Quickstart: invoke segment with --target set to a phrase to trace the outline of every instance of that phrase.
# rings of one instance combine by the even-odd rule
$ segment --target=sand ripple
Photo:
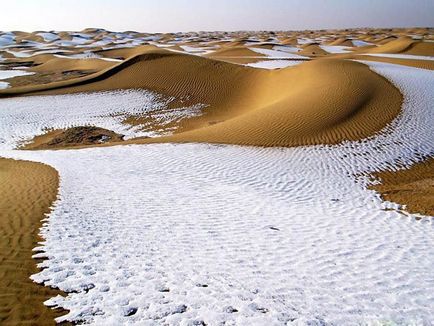
[[[64,151],[45,151],[35,152],[1,151],[1,155],[44,162],[56,168],[60,172],[61,184],[59,198],[42,232],[46,240],[38,249],[37,257],[49,257],[43,264],[46,269],[32,277],[35,281],[57,286],[66,291],[77,291],[64,298],[53,298],[50,302],[72,311],[64,319],[92,322],[97,324],[146,323],[193,325],[203,323],[215,325],[225,322],[231,324],[354,324],[393,321],[400,324],[433,324],[434,294],[434,236],[432,220],[416,221],[412,215],[403,215],[396,204],[382,202],[376,193],[366,190],[371,172],[408,165],[434,153],[433,74],[425,70],[375,63],[371,67],[393,81],[405,95],[403,112],[390,126],[374,137],[358,142],[348,142],[334,146],[318,146],[281,149],[193,144],[137,145]]]

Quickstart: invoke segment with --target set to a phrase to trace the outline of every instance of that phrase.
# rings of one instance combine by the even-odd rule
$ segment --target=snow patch
[[[36,74],[33,72],[18,70],[0,70],[0,80],[3,80],[16,77],[30,75]]]
[[[342,46],[324,45],[320,45],[320,48],[327,52],[334,54],[341,53],[349,53],[351,48],[352,47]]]
[[[362,55],[376,56],[378,57],[395,58],[400,59],[419,60],[426,60],[433,61],[434,59],[434,57],[432,56],[408,55],[410,54],[398,54],[378,53],[367,53]]]
[[[287,68],[285,67],[294,66],[307,61],[305,60],[267,60],[265,61],[261,61],[253,63],[246,64],[246,66],[252,67],[254,68],[269,69],[271,70],[276,69]]]
[[[404,95],[403,110],[399,117],[377,135],[359,142],[347,142],[332,146],[314,146],[283,149],[194,144],[175,145],[171,144],[124,146],[62,151],[0,151],[1,156],[44,162],[60,171],[60,195],[41,231],[45,240],[36,250],[35,258],[49,257],[40,265],[46,269],[31,277],[36,281],[72,292],[65,298],[58,296],[47,302],[70,310],[69,314],[57,320],[83,321],[96,324],[166,324],[170,325],[221,324],[269,325],[274,324],[320,325],[329,324],[432,324],[434,307],[434,285],[432,273],[434,266],[434,223],[429,219],[418,221],[401,211],[399,205],[382,201],[375,192],[365,190],[370,181],[369,173],[385,169],[396,169],[434,154],[434,92],[434,79],[432,71],[382,63],[367,63],[374,70],[394,82]],[[14,137],[16,129],[26,129],[29,112],[18,111],[25,99],[1,99],[0,133],[7,126],[3,137]],[[42,111],[49,102],[58,109],[56,97],[41,99],[34,112]],[[96,103],[103,108],[115,99],[102,96]],[[76,100],[84,106],[90,103],[85,98],[83,93]],[[66,124],[71,124],[69,117],[63,109],[61,114]],[[40,130],[34,124],[30,124],[31,134]],[[45,121],[37,115],[32,120]]]
[[[303,56],[292,53],[267,49],[249,47],[249,49],[257,53],[263,54],[269,58],[274,59],[287,59],[285,58],[292,59],[308,59],[308,57]]]
[[[120,91],[76,94],[72,95],[50,96],[38,96],[4,99],[0,101],[1,108],[0,113],[0,149],[11,149],[30,140],[35,136],[44,134],[48,129],[65,129],[77,126],[90,125],[111,130],[120,134],[124,134],[126,139],[136,137],[164,135],[170,134],[174,129],[168,125],[190,117],[200,115],[204,106],[200,104],[188,107],[169,109],[166,105],[173,99],[165,99],[154,93],[142,90],[126,90]],[[139,126],[132,126],[124,123],[124,120],[130,116],[147,117],[150,122]],[[153,123],[159,125],[162,129],[155,132]]]

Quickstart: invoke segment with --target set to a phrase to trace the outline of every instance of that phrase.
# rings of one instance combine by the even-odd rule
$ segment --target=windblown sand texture
[[[54,325],[54,318],[66,313],[62,311],[55,311],[43,305],[45,301],[61,292],[34,283],[29,279],[30,275],[38,272],[32,254],[33,249],[39,240],[39,230],[42,225],[41,221],[50,210],[49,208],[56,198],[58,185],[58,174],[54,169],[46,165],[22,161],[16,161],[4,159],[0,159],[0,267],[0,324],[5,325]]]
[[[236,211],[250,216],[255,225],[262,225],[261,211],[270,212],[269,218],[280,225],[265,225],[264,229],[274,232],[291,229],[302,233],[309,228],[301,222],[304,205],[317,214],[317,219],[327,232],[339,232],[339,224],[319,218],[333,211],[342,218],[349,218],[364,232],[375,226],[375,242],[378,248],[386,246],[385,256],[400,275],[392,281],[401,286],[402,280],[417,288],[415,280],[406,278],[412,267],[395,257],[387,239],[381,237],[383,227],[402,236],[399,241],[415,241],[408,246],[425,265],[417,271],[425,278],[430,258],[417,250],[431,241],[422,225],[413,225],[413,213],[433,215],[432,143],[424,138],[420,149],[409,135],[391,140],[386,136],[399,134],[395,126],[413,126],[396,118],[409,117],[420,109],[422,120],[429,116],[427,109],[430,88],[420,84],[431,85],[430,70],[434,70],[434,38],[432,29],[378,29],[283,32],[260,32],[154,34],[87,29],[80,32],[0,32],[0,129],[0,148],[6,156],[43,162],[55,167],[67,179],[55,215],[61,224],[46,224],[43,229],[44,237],[51,239],[38,248],[46,254],[61,255],[59,233],[50,232],[71,225],[77,229],[68,229],[72,246],[89,245],[89,261],[95,264],[93,230],[74,223],[62,210],[72,207],[99,232],[105,228],[91,216],[92,206],[77,206],[80,188],[85,193],[93,193],[92,178],[111,189],[115,201],[123,202],[125,192],[118,193],[110,179],[129,180],[138,171],[147,171],[156,177],[149,179],[141,174],[135,179],[167,192],[175,208],[180,202],[167,184],[184,177],[190,190],[208,189],[178,208],[190,214],[196,208],[210,218],[196,221],[205,230],[223,232],[227,225],[213,217],[216,211],[232,212],[237,205],[223,206],[225,199],[204,186],[212,184],[243,206]],[[227,297],[219,297],[226,307],[213,302],[205,287],[216,285],[215,293],[223,293],[221,285],[230,280],[219,274],[214,278],[205,273],[196,283],[172,284],[181,276],[170,272],[169,277],[149,264],[148,292],[156,306],[148,310],[138,309],[136,301],[115,296],[126,292],[120,286],[110,302],[99,279],[88,282],[97,271],[93,265],[82,268],[81,262],[72,269],[79,275],[89,273],[82,283],[58,269],[64,267],[60,258],[43,263],[47,270],[32,277],[37,281],[78,293],[65,299],[50,299],[51,303],[72,311],[66,319],[94,321],[101,309],[118,322],[153,320],[170,323],[201,321],[202,316],[192,299],[188,305],[178,304],[185,293],[196,293],[207,308],[218,307],[210,321],[267,322],[279,321],[320,322],[328,306],[317,297],[318,315],[288,288],[301,308],[290,312],[285,300],[278,304],[262,295],[252,266],[244,266],[245,275],[235,273],[233,258],[224,256],[228,273],[246,281],[250,278],[259,292],[247,290],[238,284],[233,285],[251,304],[225,301]],[[28,277],[37,272],[31,250],[37,246],[39,228],[58,192],[58,171],[44,164],[0,159],[2,242],[1,246],[0,323],[50,323],[65,312],[55,312],[44,307],[42,302],[60,292],[34,284]],[[204,248],[213,253],[214,238],[209,239],[192,225],[179,225],[183,246],[165,225],[160,235],[169,238],[168,247],[182,249],[191,230],[199,234],[192,247],[200,258]],[[138,188],[131,214],[144,225],[154,225],[145,213],[133,209],[140,203],[175,224],[179,223],[169,208]],[[328,184],[314,186],[315,180],[335,176],[351,196],[349,202],[365,201],[366,208],[345,206],[338,190],[332,204],[322,201]],[[245,247],[231,240],[242,237],[246,224],[236,222],[219,241],[236,252],[244,252]],[[379,270],[364,270],[375,279],[391,279],[381,270],[382,258],[363,254],[351,260],[356,264],[367,259],[379,264]],[[362,294],[362,289],[351,288],[355,295],[348,302],[364,302],[363,311],[376,320],[377,313]],[[335,277],[325,272],[324,254],[316,262],[304,259],[300,269],[318,268],[323,280]],[[101,289],[102,306],[92,312],[85,303],[87,290],[92,294]],[[342,249],[313,231],[306,233],[306,239],[320,238],[331,257]],[[397,321],[409,321],[390,306],[379,291],[380,307]],[[287,212],[294,208],[299,212],[292,225],[273,213],[273,206]],[[327,318],[331,321],[349,321],[356,312],[339,309]],[[351,178],[368,174],[377,180],[377,185],[364,179],[362,188],[343,177],[344,171]],[[117,207],[113,206],[112,223],[128,237],[128,227],[116,219]],[[276,253],[287,254],[278,237],[276,250],[261,258],[264,263]],[[420,314],[424,317],[434,299],[425,294]],[[285,265],[274,264],[267,272],[284,275]],[[270,199],[258,207],[250,207],[249,200],[256,201],[256,196]],[[85,165],[94,166],[91,175],[76,177]],[[183,257],[198,270],[206,271],[198,260]],[[235,146],[213,148],[210,144],[260,146],[247,149]],[[120,250],[118,258],[133,267],[132,260]],[[163,259],[177,267],[179,261],[163,255],[151,259]],[[319,189],[307,202],[303,189]],[[147,244],[135,253],[147,260],[148,249]],[[401,214],[409,218],[406,225],[394,224]],[[151,143],[205,143],[185,145],[142,145]],[[80,242],[74,242],[75,231],[88,235]],[[344,223],[351,242],[357,232]],[[298,183],[287,175],[304,175],[304,182]],[[366,190],[367,185],[378,192],[386,202]],[[255,229],[250,232],[259,240],[264,234]],[[362,215],[366,224],[358,225],[356,214]],[[246,165],[237,153],[251,157]],[[305,287],[314,293],[318,289],[307,282]],[[404,294],[412,305],[412,294],[411,289]],[[406,85],[404,75],[419,88]],[[426,126],[426,121],[415,120],[415,126]],[[280,206],[282,197],[293,206]],[[69,155],[78,161],[69,167]],[[269,283],[270,292],[277,291],[274,283]],[[47,149],[71,149],[51,153]],[[30,152],[11,150],[19,146]],[[220,165],[216,165],[214,155],[221,159]],[[400,247],[402,258],[409,254]],[[293,157],[307,160],[303,165]],[[281,147],[301,147],[292,151]],[[64,259],[74,261],[74,257],[66,255]],[[351,274],[357,284],[358,275]],[[202,241],[210,246],[196,245]],[[163,297],[169,298],[167,307]]]

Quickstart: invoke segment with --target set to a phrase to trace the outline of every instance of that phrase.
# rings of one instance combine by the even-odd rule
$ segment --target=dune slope
[[[413,213],[417,213],[432,216],[434,216],[434,157],[414,165],[407,169],[396,171],[385,171],[374,174],[382,183],[370,187],[379,192],[385,200],[391,201],[406,205],[406,210]]]
[[[140,55],[103,72],[82,78],[77,82],[66,82],[48,85],[45,91],[37,94],[59,94],[134,88],[144,88],[182,100],[183,104],[203,103],[208,105],[203,115],[182,121],[177,134],[165,138],[138,140],[133,142],[163,142],[167,141],[192,142],[208,142],[268,146],[291,146],[313,144],[332,144],[347,140],[355,140],[372,135],[382,128],[399,113],[402,98],[398,90],[382,77],[376,74],[363,64],[344,60],[332,59],[315,60],[295,67],[274,71],[266,71],[193,56],[159,50]],[[40,87],[16,89],[16,92],[45,89]],[[69,86],[50,90],[49,87]]]
[[[29,277],[38,271],[32,258],[32,250],[40,240],[38,236],[41,220],[49,211],[49,207],[56,198],[58,183],[58,172],[47,165],[23,161],[0,159],[0,217],[0,325],[21,325],[25,324],[40,325],[54,325],[54,318],[63,314],[65,311],[55,311],[43,305],[44,301],[60,293],[61,292],[34,283]]]

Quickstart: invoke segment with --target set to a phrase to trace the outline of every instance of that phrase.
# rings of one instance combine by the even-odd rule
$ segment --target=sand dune
[[[258,53],[252,50],[245,46],[232,46],[230,47],[226,47],[222,49],[216,51],[210,54],[205,55],[205,57],[214,58],[231,58],[256,57],[265,57],[265,55],[263,54]]]
[[[430,29],[341,31],[262,32],[159,34],[136,33],[130,31],[119,33],[96,29],[86,29],[80,32],[16,32],[0,35],[2,44],[10,47],[0,50],[0,62],[11,69],[27,66],[35,75],[16,78],[10,89],[0,90],[0,96],[39,95],[52,95],[107,91],[114,92],[76,95],[76,106],[68,106],[69,97],[47,97],[47,111],[53,110],[44,121],[39,115],[32,126],[48,128],[56,121],[56,130],[37,139],[28,149],[35,149],[106,146],[120,143],[121,136],[110,131],[85,127],[68,129],[65,119],[74,119],[84,122],[102,123],[98,119],[116,115],[117,125],[108,123],[107,128],[117,132],[128,131],[131,124],[137,128],[130,134],[143,137],[127,140],[121,144],[139,144],[165,142],[196,142],[262,146],[266,147],[333,144],[360,139],[374,135],[399,115],[403,100],[400,91],[386,79],[370,70],[366,65],[349,60],[364,60],[386,62],[434,70],[434,61],[406,58],[377,57],[363,54],[396,54],[426,56],[434,56],[434,43],[425,41],[432,38]],[[7,219],[0,220],[4,224],[0,255],[2,262],[0,286],[8,291],[8,296],[0,300],[0,322],[19,322],[35,319],[42,323],[51,321],[57,314],[42,307],[41,302],[57,292],[36,286],[27,279],[35,271],[29,252],[36,244],[36,233],[42,217],[55,197],[58,182],[56,172],[45,165],[0,159],[1,210],[7,212]],[[409,205],[409,211],[432,214],[432,159],[409,170],[374,174],[384,182],[374,187],[386,199]],[[270,71],[242,66],[253,63],[260,66],[268,55],[251,50],[249,46],[265,50],[275,49],[274,44],[299,46],[301,55],[307,56],[313,61],[280,70]],[[132,108],[119,100],[123,93],[130,103],[133,95],[120,91],[130,89],[149,90],[161,95],[164,111],[143,110],[119,118],[118,106]],[[338,161],[343,164],[354,152],[350,145],[344,156],[329,157],[328,147],[322,147],[332,166]],[[58,51],[70,56],[93,55],[103,57],[86,59],[58,57],[52,53],[33,55],[39,51]],[[380,147],[372,147],[371,159],[377,163],[375,171],[389,167],[373,154],[384,155]],[[321,48],[325,44],[336,48],[348,46],[355,52],[346,54],[330,53]],[[167,121],[169,112],[177,118],[164,127],[161,122],[151,122],[152,114]],[[364,162],[364,142],[358,143],[357,161]],[[98,105],[104,105],[105,117],[91,115]],[[392,67],[378,66],[392,76],[399,73]],[[212,49],[213,53],[194,53],[190,48]],[[248,175],[248,171],[267,164],[252,164],[240,175]],[[112,144],[101,144],[100,137],[113,137]],[[376,44],[358,46],[352,41],[357,39]],[[192,144],[183,148],[197,147],[208,151],[208,145]],[[166,135],[158,138],[148,138],[147,131],[159,135]],[[318,160],[315,172],[322,171],[322,161]],[[280,183],[271,196],[280,196]],[[298,200],[299,193],[295,191],[288,199]],[[165,47],[190,54],[173,52],[156,47]],[[45,153],[27,151],[24,155],[40,155]],[[228,168],[234,162],[229,154],[227,161]],[[123,62],[104,61],[104,58],[119,59]],[[92,99],[103,96],[110,103]],[[142,157],[143,152],[132,150],[132,154]],[[278,153],[280,149],[257,149]],[[144,103],[137,100],[137,107],[143,109]],[[113,150],[121,152],[129,147],[119,147]],[[209,167],[215,159],[204,160]],[[149,129],[137,131],[146,123]],[[276,169],[270,164],[270,171],[275,175]],[[395,211],[400,206],[388,203]],[[385,215],[381,210],[374,220]],[[226,169],[225,175],[230,176],[231,167]],[[109,154],[109,148],[97,150]],[[58,157],[69,154],[56,151]],[[287,175],[297,175],[297,169]],[[396,141],[389,146],[399,147]],[[402,235],[410,228],[404,227]],[[15,45],[9,40],[16,38]],[[284,174],[287,168],[278,171]],[[169,130],[175,134],[167,136]],[[301,169],[307,165],[299,163]],[[9,131],[16,125],[10,124]],[[53,158],[47,154],[47,161]]]
[[[134,56],[145,53],[151,50],[157,49],[157,47],[152,45],[144,45],[142,46],[126,48],[112,49],[97,51],[95,53],[107,58],[120,59],[127,59]]]
[[[44,214],[49,212],[49,207],[56,198],[58,183],[58,174],[54,169],[46,165],[22,161],[14,161],[0,158],[0,212],[0,294],[0,325],[54,325],[54,318],[63,315],[65,311],[55,311],[43,305],[44,301],[60,293],[60,291],[38,285],[30,280],[29,276],[38,271],[32,258],[32,250],[40,240],[38,236]]]
[[[348,142],[334,146],[314,146],[283,149],[201,144],[163,144],[144,146],[121,146],[73,151],[3,151],[1,155],[40,161],[55,167],[61,175],[60,199],[42,232],[48,240],[42,248],[50,257],[45,270],[32,277],[35,281],[58,286],[67,291],[76,291],[64,299],[54,298],[49,302],[72,310],[58,320],[82,320],[104,325],[109,321],[116,324],[155,322],[163,324],[185,324],[198,320],[211,325],[236,322],[267,324],[285,321],[342,324],[370,322],[374,324],[387,319],[399,324],[407,324],[416,318],[429,323],[434,305],[432,276],[434,235],[431,221],[417,222],[414,215],[406,216],[399,205],[382,201],[377,194],[366,189],[372,182],[370,172],[398,168],[403,164],[411,164],[432,153],[434,113],[431,109],[433,80],[431,71],[376,63],[371,68],[393,81],[405,95],[405,100],[401,116],[375,137],[359,142]],[[28,120],[14,118],[19,128],[26,125]],[[300,288],[309,295],[300,295]],[[397,299],[390,304],[390,296]]]
[[[339,38],[329,43],[328,45],[335,46],[345,46],[352,47],[354,46],[351,40],[350,40],[346,38]]]
[[[434,43],[430,42],[416,41],[409,37],[406,36],[395,39],[380,46],[375,48],[370,49],[366,52],[373,53],[402,53],[415,55],[419,55],[434,56]]]
[[[54,57],[53,59],[47,60],[43,63],[29,69],[30,71],[39,72],[62,72],[74,70],[85,71],[99,71],[114,66],[115,62],[106,61],[98,59],[89,59],[83,60],[79,59],[59,58]]]
[[[323,143],[335,143],[345,140],[359,139],[371,135],[383,127],[394,118],[400,109],[401,95],[393,86],[361,64],[347,61],[327,59],[310,62],[278,71],[265,71],[202,58],[159,50],[135,57],[97,76],[76,85],[43,92],[38,94],[59,94],[133,88],[143,88],[177,98],[188,98],[187,104],[201,103],[209,105],[204,115],[183,121],[180,126],[178,134],[156,141],[194,141],[271,146],[290,146]],[[23,88],[25,92],[33,88]]]
[[[320,47],[318,43],[309,43],[301,46],[301,50],[297,53],[304,56],[316,57],[314,56],[323,56],[328,54],[328,52],[327,52]]]

